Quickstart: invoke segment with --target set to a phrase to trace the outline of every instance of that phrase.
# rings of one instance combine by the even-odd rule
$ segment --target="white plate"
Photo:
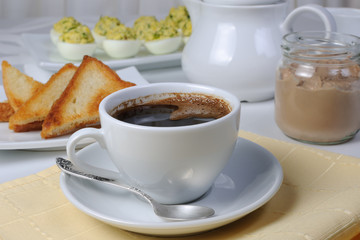
[[[117,69],[131,66],[135,66],[139,69],[150,69],[167,67],[176,66],[180,66],[181,60],[182,48],[175,53],[160,55],[154,55],[150,53],[143,47],[135,57],[124,59],[115,59],[108,56],[103,50],[97,49],[94,55],[97,58],[113,69]],[[72,62],[78,66],[80,62],[67,60],[60,56],[59,52],[50,40],[50,34],[23,34],[22,38],[25,48],[29,50],[31,54],[38,61],[39,66],[47,70],[56,71],[60,69],[65,63]]]
[[[4,123],[0,122],[0,150],[26,149],[39,150],[55,150],[64,149],[67,141],[70,135],[67,135],[50,139],[42,139],[40,135],[40,131],[33,131],[20,133],[16,133],[9,129],[7,121]],[[124,80],[132,82],[138,85],[143,85],[148,83],[140,74],[135,67],[130,67],[117,71],[117,74]],[[0,84],[0,101],[3,101],[7,98],[4,98],[5,94],[3,87]],[[90,143],[94,140],[85,140],[81,142],[80,147],[81,147]]]
[[[219,227],[234,221],[255,210],[271,199],[278,190],[282,182],[283,174],[281,166],[275,157],[269,152],[260,146],[248,140],[238,138],[237,144],[231,159],[208,193],[200,199],[193,203],[211,207],[216,211],[215,215],[207,219],[178,222],[165,221],[153,213],[151,207],[144,201],[139,200],[136,196],[114,187],[84,179],[79,178],[62,173],[60,177],[60,184],[63,192],[70,202],[83,212],[99,220],[125,230],[146,234],[168,236],[192,234],[205,231]],[[80,159],[86,159],[90,164],[110,170],[115,170],[106,152],[98,144],[94,143],[77,152]]]

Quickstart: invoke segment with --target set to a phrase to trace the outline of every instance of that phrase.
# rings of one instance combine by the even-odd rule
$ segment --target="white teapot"
[[[283,34],[292,31],[292,26],[295,19],[305,12],[310,12],[319,16],[327,31],[336,31],[336,25],[333,17],[326,9],[318,5],[311,4],[296,8],[286,17],[287,1],[281,0],[183,0],[189,12],[193,27],[193,32],[183,51],[182,58],[182,69],[190,82],[215,86],[229,91],[236,95],[241,101],[260,101],[273,98],[274,92],[276,67],[280,58],[280,45]],[[247,5],[241,3],[253,3],[261,1],[267,4]]]

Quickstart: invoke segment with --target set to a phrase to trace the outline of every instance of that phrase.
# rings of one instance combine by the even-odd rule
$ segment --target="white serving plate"
[[[143,46],[139,53],[134,57],[123,59],[116,59],[109,57],[102,49],[97,49],[93,56],[101,61],[113,69],[118,69],[131,66],[135,66],[139,69],[152,69],[176,66],[180,66],[181,62],[182,47],[177,51],[171,54],[155,55],[151,54]],[[55,45],[51,41],[50,34],[30,34],[22,34],[22,40],[25,47],[37,61],[38,65],[44,69],[52,71],[57,71],[66,63],[71,62],[78,66],[81,61],[70,61],[63,58],[58,51]]]

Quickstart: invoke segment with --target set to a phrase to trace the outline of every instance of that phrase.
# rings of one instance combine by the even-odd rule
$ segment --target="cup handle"
[[[66,148],[67,154],[69,158],[74,164],[78,166],[84,171],[92,174],[110,178],[115,179],[120,178],[120,173],[96,167],[87,163],[83,160],[79,159],[76,154],[76,147],[79,142],[83,139],[88,138],[92,138],[96,140],[102,148],[106,149],[105,141],[103,135],[102,129],[90,128],[84,128],[77,131],[71,135],[67,143]]]
[[[298,16],[305,12],[310,12],[315,14],[320,17],[320,18],[324,24],[325,28],[326,31],[330,31],[335,32],[337,29],[336,23],[334,18],[330,12],[325,8],[319,5],[315,4],[308,4],[303,6],[302,6],[295,9],[288,15],[283,23],[282,22],[281,29],[284,35],[285,34],[293,31],[292,26],[293,28],[293,23]]]

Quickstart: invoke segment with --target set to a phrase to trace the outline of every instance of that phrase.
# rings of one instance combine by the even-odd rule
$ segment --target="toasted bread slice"
[[[8,122],[11,115],[12,116],[14,114],[14,110],[13,109],[8,102],[0,102],[0,122]]]
[[[28,76],[9,64],[7,61],[2,61],[2,77],[4,89],[9,103],[14,110],[17,111],[19,107],[27,101],[39,88],[43,86],[43,84],[39,82]]]
[[[27,101],[23,104],[9,120],[9,128],[17,132],[24,132],[34,130],[41,130],[43,122],[50,110],[53,104],[60,96],[72,78],[76,71],[77,67],[70,63],[63,66],[57,73],[53,74],[47,83],[41,88]]]
[[[41,136],[44,138],[50,138],[71,133],[79,129],[90,125],[99,124],[99,117],[98,108],[101,101],[104,98],[108,95],[118,90],[135,85],[135,84],[122,80],[114,71],[100,61],[94,58],[88,56],[84,56],[83,60],[70,82],[58,100],[53,105],[49,113],[45,119],[42,126]]]

